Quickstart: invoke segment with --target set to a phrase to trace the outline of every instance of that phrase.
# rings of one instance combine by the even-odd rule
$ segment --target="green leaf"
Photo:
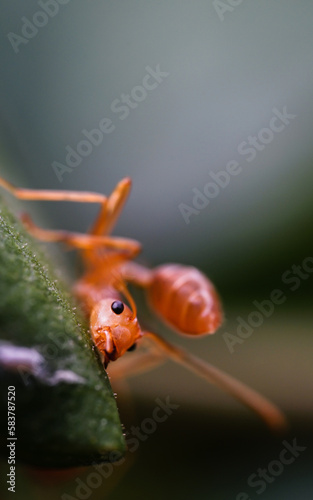
[[[125,452],[125,445],[115,400],[106,374],[95,352],[83,318],[77,313],[72,297],[66,290],[31,238],[0,201],[0,373],[1,377],[0,430],[4,453],[8,456],[8,431],[7,410],[8,386],[15,386],[15,415],[16,457],[25,463],[46,467],[63,467],[89,464],[108,460],[115,461]]]

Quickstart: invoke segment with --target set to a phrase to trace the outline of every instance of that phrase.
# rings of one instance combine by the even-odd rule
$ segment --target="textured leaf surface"
[[[18,222],[0,202],[0,366],[1,384],[0,431],[3,441],[2,449],[7,457],[7,398],[8,386],[16,386],[16,457],[26,463],[48,467],[61,467],[90,464],[94,461],[114,460],[124,452],[125,446],[115,400],[107,376],[94,351],[83,320],[76,312],[70,295],[61,284],[37,247]]]

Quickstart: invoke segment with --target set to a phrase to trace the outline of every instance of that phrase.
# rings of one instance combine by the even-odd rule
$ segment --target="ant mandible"
[[[150,304],[163,320],[180,333],[197,336],[216,332],[222,321],[222,311],[218,295],[209,279],[196,268],[175,264],[164,264],[152,270],[132,261],[141,250],[141,245],[135,240],[109,236],[127,199],[131,186],[130,178],[121,179],[109,197],[97,193],[87,192],[48,190],[34,190],[15,187],[4,179],[0,177],[0,185],[16,197],[25,200],[68,201],[100,204],[100,211],[90,231],[86,234],[57,230],[45,230],[36,226],[27,214],[22,215],[22,221],[30,233],[40,240],[52,242],[62,242],[80,251],[85,268],[85,273],[74,285],[74,293],[88,316],[92,339],[102,359],[105,369],[112,362],[135,348],[142,338],[150,339],[150,349],[141,355],[140,364],[136,356],[127,363],[127,374],[144,370],[167,357],[183,365],[190,370],[226,391],[256,412],[272,430],[281,431],[286,427],[285,418],[278,408],[255,391],[224,372],[196,357],[180,347],[174,346],[157,334],[142,330],[137,319],[137,311],[135,302],[127,288],[126,283],[131,283],[146,289]],[[123,295],[128,305],[122,299]]]

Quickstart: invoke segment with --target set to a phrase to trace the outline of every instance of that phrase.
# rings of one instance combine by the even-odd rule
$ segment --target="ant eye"
[[[137,344],[135,342],[131,347],[126,350],[130,352],[133,351],[137,348]]]
[[[111,304],[111,308],[114,313],[118,315],[122,313],[124,309],[124,305],[123,302],[119,301],[115,301]]]

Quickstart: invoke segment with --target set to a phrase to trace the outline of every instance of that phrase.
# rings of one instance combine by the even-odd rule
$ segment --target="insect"
[[[222,371],[185,350],[168,342],[159,335],[149,331],[142,330],[137,318],[137,310],[135,302],[127,287],[129,282],[145,289],[152,309],[169,325],[182,334],[196,336],[214,333],[222,321],[222,311],[219,297],[213,285],[208,278],[197,269],[177,264],[165,264],[151,270],[134,261],[141,249],[140,243],[131,239],[112,236],[110,234],[123,208],[131,187],[131,180],[127,178],[121,179],[109,197],[93,192],[62,191],[56,190],[34,190],[15,187],[4,179],[0,177],[0,185],[16,197],[25,200],[69,201],[100,204],[100,210],[89,232],[85,234],[58,230],[48,230],[37,227],[26,213],[22,215],[22,221],[31,234],[41,240],[53,242],[62,242],[71,247],[79,250],[85,269],[83,276],[75,283],[73,291],[89,319],[91,336],[105,367],[136,347],[144,339],[149,340],[149,349],[142,353],[136,353],[132,359],[130,354],[126,364],[127,370],[126,375],[147,369],[167,357],[181,364],[209,382],[215,384],[252,409],[274,430],[283,430],[286,425],[285,418],[278,408],[254,390]],[[116,370],[117,377],[126,374]]]

